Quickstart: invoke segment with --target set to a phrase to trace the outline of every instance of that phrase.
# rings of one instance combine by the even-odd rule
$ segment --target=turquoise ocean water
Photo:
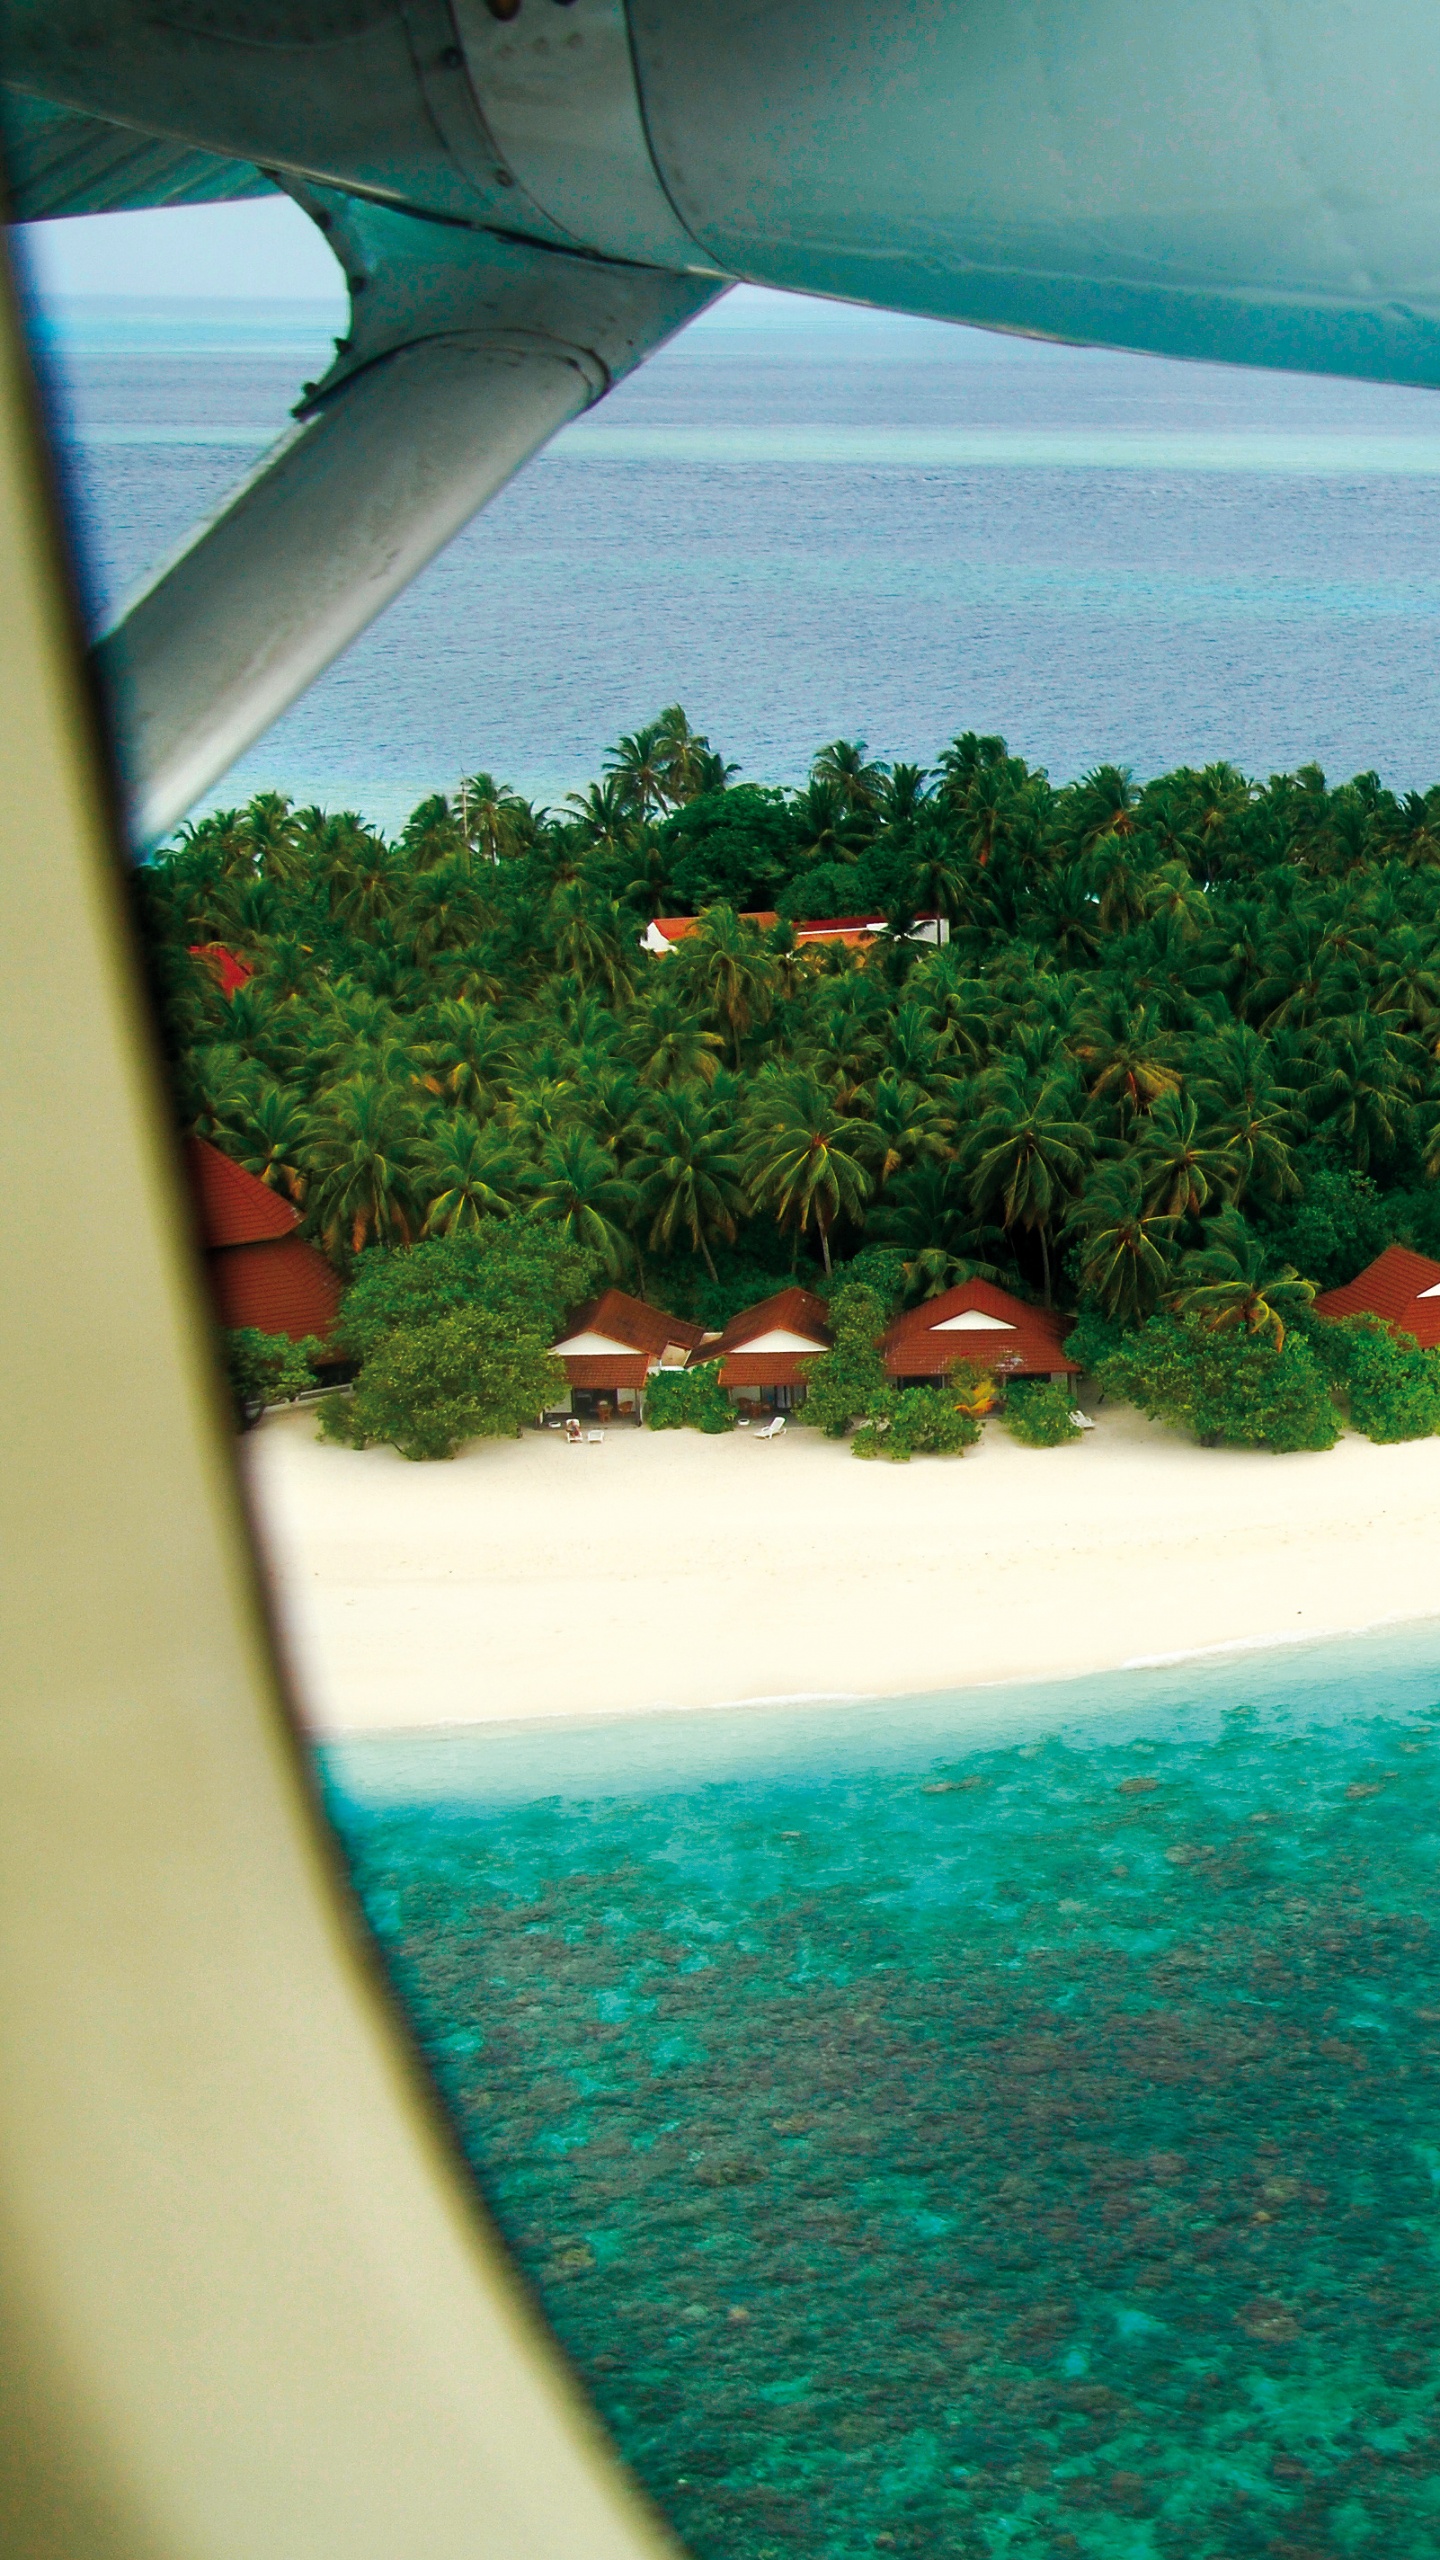
[[[889,317],[738,295],[708,314],[530,467],[237,768],[216,799],[275,784],[394,821],[422,793],[483,766],[550,800],[594,774],[608,742],[676,699],[753,778],[796,781],[824,739],[860,734],[879,755],[930,760],[959,728],[997,729],[1060,780],[1110,757],[1144,773],[1225,756],[1262,775],[1315,758],[1335,777],[1373,766],[1400,790],[1440,777],[1440,432],[1434,394],[1047,347]],[[323,369],[340,308],[113,304],[52,306],[36,316],[64,445],[91,620],[98,622],[256,462],[306,380]]]
[[[702,2560],[850,2560],[868,2552],[1133,2560],[1430,2558],[1440,2546],[1440,1949],[1440,1624],[1140,1671],[1058,1686],[859,1707],[733,1711],[359,1742],[327,1752],[322,1775],[365,1905],[487,2198],[629,2463]]]

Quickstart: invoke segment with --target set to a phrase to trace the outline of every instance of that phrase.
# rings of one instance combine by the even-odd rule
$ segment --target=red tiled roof
[[[1393,1328],[1407,1332],[1425,1348],[1440,1347],[1440,1297],[1427,1297],[1421,1293],[1440,1287],[1440,1264],[1400,1245],[1391,1245],[1352,1281],[1316,1297],[1315,1312],[1334,1318],[1371,1313]]]
[[[228,1329],[253,1328],[299,1340],[312,1334],[328,1340],[338,1314],[342,1288],[337,1276],[318,1249],[293,1234],[210,1251],[206,1257],[219,1324]]]
[[[744,1386],[786,1385],[791,1387],[804,1383],[814,1360],[824,1355],[818,1348],[815,1352],[739,1353],[725,1360],[720,1370],[719,1384],[727,1390]]]
[[[216,980],[223,995],[230,998],[254,976],[254,966],[218,942],[188,947],[190,955],[202,960]]]
[[[1071,1321],[1055,1312],[1030,1306],[992,1283],[974,1279],[904,1314],[889,1330],[882,1345],[887,1369],[894,1378],[937,1376],[964,1359],[992,1369],[1003,1362],[1012,1375],[1078,1374],[1079,1364],[1064,1357],[1063,1346]],[[936,1332],[935,1328],[966,1312],[994,1317],[1006,1330],[983,1328]]]
[[[236,1164],[208,1142],[192,1136],[186,1143],[187,1165],[199,1212],[205,1244],[212,1249],[251,1243],[290,1234],[299,1223],[297,1211],[268,1186]]]
[[[817,1350],[829,1349],[832,1339],[826,1305],[816,1294],[795,1284],[751,1306],[729,1320],[710,1356],[727,1356],[770,1331],[782,1330],[814,1338]]]
[[[566,1356],[563,1364],[570,1387],[615,1391],[622,1388],[644,1389],[650,1364],[646,1353],[624,1356],[582,1355]]]
[[[674,943],[685,938],[697,929],[702,920],[698,915],[684,915],[675,917],[658,917],[653,920],[653,930],[658,931],[668,943]],[[771,911],[744,911],[739,919],[765,931],[773,929],[779,922],[778,914]]]
[[[596,1299],[575,1310],[566,1322],[560,1340],[592,1331],[657,1360],[667,1347],[674,1345],[689,1353],[703,1340],[703,1329],[612,1287]],[[583,1358],[607,1355],[578,1355]]]

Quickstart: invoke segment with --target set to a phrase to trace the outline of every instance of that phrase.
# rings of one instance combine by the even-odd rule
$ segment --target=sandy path
[[[569,1448],[555,1433],[484,1446],[450,1464],[410,1465],[388,1451],[351,1452],[319,1443],[312,1412],[274,1415],[243,1443],[244,1462],[303,1702],[319,1728],[356,1730],[805,1695],[900,1694],[1079,1671],[1222,1644],[1337,1632],[1389,1618],[1440,1615],[1440,1439],[1382,1449],[1352,1438],[1330,1453],[1289,1457],[1201,1451],[1127,1413],[1106,1414],[1084,1443],[1049,1453],[1021,1450],[996,1428],[964,1460],[865,1465],[813,1434],[792,1429],[779,1444],[614,1429],[600,1448]]]

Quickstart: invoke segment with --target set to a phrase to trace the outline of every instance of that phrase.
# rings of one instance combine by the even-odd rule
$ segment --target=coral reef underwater
[[[1238,1674],[1234,1704],[1202,1728],[1027,1739],[894,1766],[774,1770],[525,1802],[377,1801],[330,1789],[360,1892],[489,2203],[627,2461],[700,2560],[851,2560],[864,2552],[1117,2560],[1432,2558],[1440,2543],[1440,2113],[1440,1943],[1434,1897],[1440,1714],[1360,1712],[1323,1726],[1247,1704]]]

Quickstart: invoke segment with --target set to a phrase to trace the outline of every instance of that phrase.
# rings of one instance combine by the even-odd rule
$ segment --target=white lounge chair
[[[1097,1427],[1093,1419],[1077,1408],[1072,1410],[1069,1417],[1072,1424],[1082,1432],[1092,1431]]]
[[[587,1435],[588,1445],[603,1445],[605,1434],[602,1429],[590,1429]]]
[[[785,1430],[786,1418],[784,1412],[777,1412],[768,1424],[761,1427],[756,1434],[757,1440],[768,1441],[778,1438]]]

